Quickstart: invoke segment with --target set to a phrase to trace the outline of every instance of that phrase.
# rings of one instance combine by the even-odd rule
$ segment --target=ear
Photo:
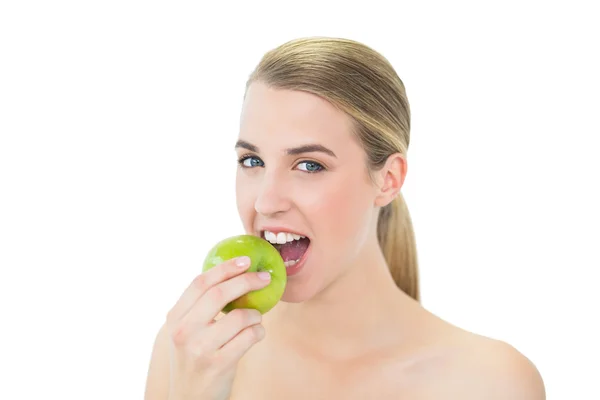
[[[399,195],[405,179],[407,171],[407,162],[405,157],[400,153],[395,153],[389,156],[383,168],[377,172],[378,176],[378,192],[375,201],[375,205],[378,207],[383,207],[390,203]]]

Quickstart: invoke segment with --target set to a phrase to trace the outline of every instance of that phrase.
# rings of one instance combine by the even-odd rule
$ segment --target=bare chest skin
[[[440,389],[435,377],[444,374],[444,370],[451,367],[448,355],[451,351],[444,347],[420,351],[394,351],[389,349],[352,360],[319,360],[318,356],[311,356],[288,349],[278,348],[264,341],[250,350],[239,365],[231,396],[231,400],[259,400],[282,399],[291,400],[322,399],[381,399],[439,399]]]

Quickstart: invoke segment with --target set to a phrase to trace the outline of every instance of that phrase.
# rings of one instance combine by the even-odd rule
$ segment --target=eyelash
[[[314,164],[318,166],[318,170],[314,171],[301,171],[306,173],[313,174],[325,171],[325,167],[321,164],[317,162],[308,160],[303,160],[296,164],[309,163]],[[245,155],[238,159],[238,163],[241,168],[254,168],[252,167],[248,167],[244,165],[243,164],[245,160],[253,158],[256,159],[260,160],[260,158],[255,156],[247,155]]]

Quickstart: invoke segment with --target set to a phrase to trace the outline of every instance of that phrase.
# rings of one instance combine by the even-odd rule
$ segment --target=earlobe
[[[400,195],[407,171],[407,163],[405,157],[398,153],[396,153],[389,156],[384,167],[379,171],[381,183],[376,201],[376,206],[383,207],[392,202],[396,197]]]

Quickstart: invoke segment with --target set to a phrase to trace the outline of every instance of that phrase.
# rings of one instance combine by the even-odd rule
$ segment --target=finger
[[[205,326],[214,320],[227,304],[250,292],[266,287],[270,282],[270,274],[262,272],[247,272],[220,283],[210,288],[194,305],[191,311],[181,320],[192,326]]]
[[[255,324],[244,329],[223,346],[219,351],[219,358],[223,359],[226,364],[231,365],[237,363],[246,352],[255,344],[262,340],[266,334],[262,324]]]
[[[246,328],[261,323],[262,319],[262,315],[259,311],[252,309],[234,309],[209,327],[206,332],[206,339],[210,344],[210,350],[215,350],[219,349]]]
[[[199,298],[203,296],[206,292],[214,286],[229,279],[245,272],[250,266],[250,259],[245,256],[231,259],[224,262],[197,276],[182,294],[167,316],[167,322],[174,323],[182,319],[189,311]]]

